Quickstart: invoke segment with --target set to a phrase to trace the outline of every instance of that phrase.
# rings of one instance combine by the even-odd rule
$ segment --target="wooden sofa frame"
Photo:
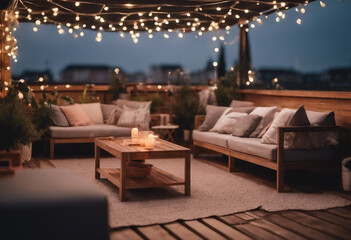
[[[199,156],[200,150],[202,148],[211,150],[228,156],[228,164],[227,169],[232,173],[235,169],[235,159],[239,159],[245,161],[271,169],[276,171],[276,188],[278,192],[284,192],[284,178],[286,170],[307,169],[326,168],[335,169],[337,164],[338,154],[336,154],[334,159],[319,161],[294,161],[284,162],[284,134],[290,132],[309,132],[332,131],[340,132],[340,127],[336,126],[305,126],[303,127],[279,127],[277,135],[278,139],[277,150],[277,160],[276,162],[260,157],[236,151],[230,149],[205,142],[197,140],[193,140],[193,155],[195,158]],[[195,118],[195,129],[197,129],[205,119],[205,115],[197,115]]]
[[[47,136],[46,141],[47,142],[49,142],[49,153],[50,159],[54,159],[55,148],[55,144],[60,144],[79,143],[94,143],[95,139],[95,137],[85,138],[54,138],[50,136]],[[165,114],[151,114],[150,116],[151,118],[150,125],[153,126],[159,125],[160,123],[161,117]]]

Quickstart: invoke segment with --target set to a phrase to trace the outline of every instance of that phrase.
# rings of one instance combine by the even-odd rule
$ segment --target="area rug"
[[[225,215],[260,208],[267,211],[293,210],[317,210],[350,205],[351,201],[342,198],[331,194],[285,193],[278,193],[275,189],[259,184],[192,158],[191,167],[191,196],[184,196],[184,186],[178,186],[165,188],[145,189],[127,190],[127,202],[120,202],[118,198],[118,188],[111,184],[106,179],[94,180],[94,158],[89,159],[64,159],[50,160],[58,168],[62,168],[71,169],[87,181],[96,186],[104,192],[108,198],[110,223],[111,227],[118,227],[134,225],[145,225],[169,222],[180,219],[187,220],[216,215]],[[184,160],[180,159],[170,159],[166,160],[149,160],[148,162],[160,168],[170,172],[178,176],[183,177],[184,171]],[[119,166],[119,160],[112,158],[101,158],[101,167],[115,167]]]

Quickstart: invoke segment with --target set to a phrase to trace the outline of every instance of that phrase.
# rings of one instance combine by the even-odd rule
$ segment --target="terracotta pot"
[[[190,140],[190,135],[191,131],[186,129],[183,130],[184,141],[186,141],[186,142]]]

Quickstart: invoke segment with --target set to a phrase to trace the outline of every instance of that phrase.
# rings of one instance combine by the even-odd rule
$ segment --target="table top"
[[[128,154],[130,159],[130,160],[135,159],[159,158],[168,158],[172,157],[176,158],[185,156],[183,154],[188,154],[191,150],[182,146],[160,139],[155,140],[155,147],[151,149],[138,145],[128,144],[131,143],[130,138],[125,138],[123,139],[119,138],[109,137],[107,138],[95,138],[95,145],[101,148],[118,157],[122,157],[123,154]]]

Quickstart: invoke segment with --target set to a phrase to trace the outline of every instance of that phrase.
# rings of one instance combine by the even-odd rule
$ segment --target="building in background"
[[[61,72],[60,77],[60,83],[79,84],[85,84],[89,83],[100,84],[111,84],[111,75],[116,67],[112,67],[104,65],[69,65]],[[124,71],[119,68],[119,73],[122,77],[126,77]]]
[[[172,65],[166,64],[168,65],[153,65],[150,67],[149,78],[148,82],[146,83],[155,84],[167,84],[170,80],[171,84],[179,84],[179,81],[178,81],[176,76],[173,76],[175,72],[179,70],[183,70],[182,66],[180,65]],[[171,73],[171,76],[168,75]]]
[[[50,70],[40,71],[36,71],[26,70],[20,75],[11,77],[15,80],[23,79],[28,83],[49,83],[47,84],[53,83],[55,82],[53,78],[53,76]]]
[[[210,59],[209,59],[204,69],[200,70],[201,71],[191,72],[190,74],[191,84],[198,85],[208,85],[210,81],[213,81],[214,79],[215,72],[215,68],[213,65],[213,61]]]

